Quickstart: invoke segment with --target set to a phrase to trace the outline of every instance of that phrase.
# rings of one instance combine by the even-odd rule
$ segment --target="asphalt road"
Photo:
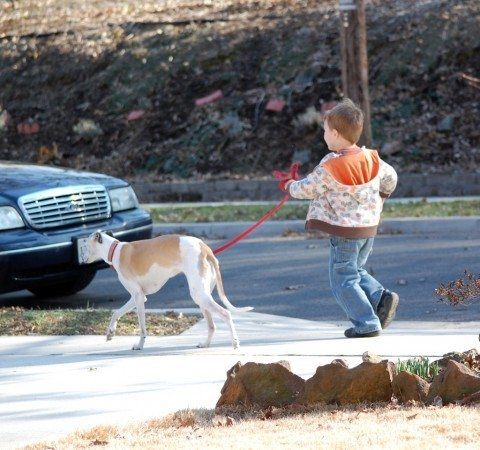
[[[319,321],[344,320],[343,313],[331,296],[328,279],[328,239],[307,240],[303,238],[262,238],[245,240],[219,255],[226,294],[235,306],[253,306],[258,312]],[[383,235],[376,238],[374,249],[366,268],[377,277],[386,287],[399,293],[401,301],[397,316],[397,320],[428,321],[480,321],[480,301],[467,306],[454,307],[447,303],[438,302],[434,288],[460,277],[466,269],[475,274],[480,273],[480,234],[460,233],[453,235],[449,233],[444,235]],[[90,286],[74,296],[62,297],[46,302],[40,302],[26,291],[0,295],[0,306],[15,305],[30,307],[86,307],[118,308],[127,300],[128,295],[116,278],[115,272],[111,270],[100,271]],[[147,307],[158,309],[190,308],[194,305],[189,296],[185,277],[180,275],[166,283],[160,292],[149,297]],[[212,247],[219,245],[221,241],[209,241]]]

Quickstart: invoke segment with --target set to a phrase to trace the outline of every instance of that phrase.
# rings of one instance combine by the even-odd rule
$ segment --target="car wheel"
[[[87,287],[93,279],[97,271],[91,271],[83,272],[75,276],[69,278],[62,281],[45,285],[40,285],[28,288],[29,291],[35,295],[43,298],[50,297],[54,297],[73,294]]]

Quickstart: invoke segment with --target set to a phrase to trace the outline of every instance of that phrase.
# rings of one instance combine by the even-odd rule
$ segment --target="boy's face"
[[[336,151],[337,149],[337,143],[339,135],[337,130],[333,129],[330,128],[327,121],[325,121],[324,124],[324,139],[330,151]]]

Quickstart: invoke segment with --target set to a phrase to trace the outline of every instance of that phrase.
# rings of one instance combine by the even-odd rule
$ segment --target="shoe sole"
[[[399,297],[397,293],[392,293],[385,299],[383,309],[383,314],[379,314],[383,317],[379,317],[382,328],[383,329],[387,328],[391,323],[394,319],[399,302]]]
[[[362,334],[354,332],[353,334],[349,335],[348,336],[347,332],[344,333],[345,337],[350,338],[362,338],[375,337],[380,335],[380,332],[378,331],[373,331],[375,332],[364,333]]]

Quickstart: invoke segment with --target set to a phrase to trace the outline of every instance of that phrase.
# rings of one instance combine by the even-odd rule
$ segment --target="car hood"
[[[110,176],[64,168],[0,161],[0,196],[12,199],[29,193],[53,188],[76,185],[100,184],[108,188],[116,186],[119,187],[129,185],[121,180]]]

